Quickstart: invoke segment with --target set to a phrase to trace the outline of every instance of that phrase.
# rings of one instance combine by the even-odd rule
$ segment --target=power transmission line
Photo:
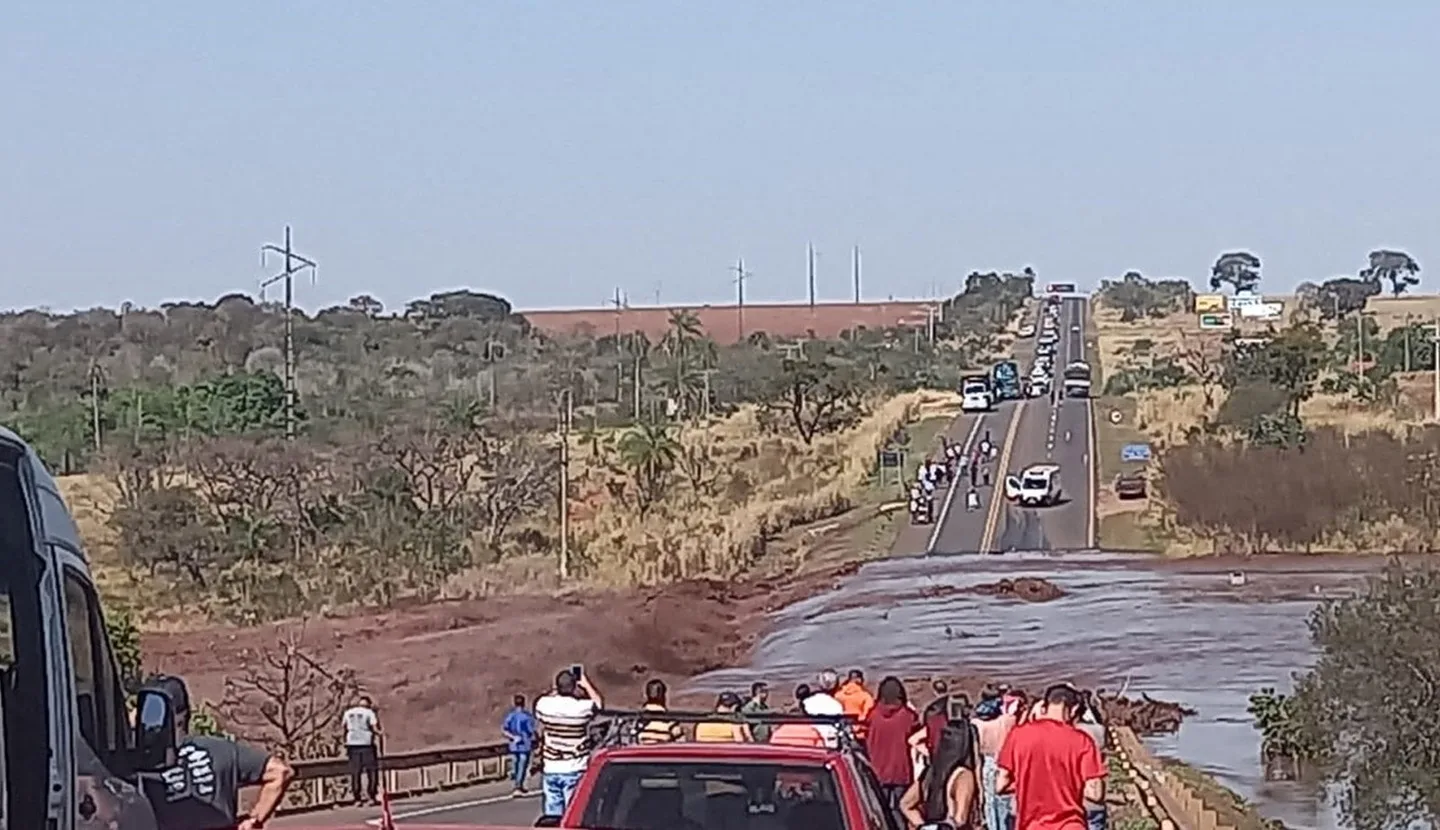
[[[296,432],[296,376],[293,328],[293,276],[306,269],[310,269],[313,282],[318,266],[316,262],[293,252],[291,228],[288,224],[285,228],[283,247],[267,244],[261,246],[261,267],[266,266],[268,253],[276,253],[284,258],[284,270],[260,283],[261,300],[264,301],[264,291],[268,286],[283,280],[285,317],[284,328],[284,385],[285,390],[284,413],[287,439],[294,439]]]

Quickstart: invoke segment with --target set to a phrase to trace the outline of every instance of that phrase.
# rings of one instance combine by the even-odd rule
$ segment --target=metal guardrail
[[[1112,740],[1119,750],[1122,761],[1135,779],[1145,808],[1158,818],[1162,830],[1234,830],[1227,825],[1219,824],[1219,817],[1189,785],[1164,767],[1129,727],[1120,727],[1115,730]]]
[[[505,780],[510,774],[510,754],[506,742],[386,754],[378,759],[384,786],[391,798],[403,798],[483,783]],[[292,762],[295,777],[281,813],[302,812],[349,805],[354,797],[349,788],[350,769],[348,759],[341,757]],[[253,798],[253,791],[246,794]]]

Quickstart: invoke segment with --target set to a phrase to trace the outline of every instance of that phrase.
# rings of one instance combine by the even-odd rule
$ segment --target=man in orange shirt
[[[845,714],[855,721],[854,734],[857,739],[863,740],[866,734],[865,721],[876,703],[874,697],[864,686],[864,673],[859,669],[852,669],[848,674],[847,680],[834,695],[840,702]]]

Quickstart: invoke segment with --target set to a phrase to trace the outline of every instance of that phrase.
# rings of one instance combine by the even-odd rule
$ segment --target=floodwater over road
[[[1291,675],[1311,664],[1306,615],[1319,598],[1350,595],[1383,562],[1377,557],[1264,557],[1247,560],[1223,559],[1166,560],[1138,555],[1087,552],[947,556],[887,560],[871,564],[837,590],[793,605],[778,613],[772,631],[758,644],[748,669],[716,671],[695,680],[696,689],[738,688],[759,674],[775,682],[805,679],[820,666],[868,668],[873,684],[881,673],[915,676],[959,670],[1034,687],[1065,677],[1117,691],[1128,679],[1130,691],[1184,703],[1197,710],[1176,735],[1153,741],[1154,748],[1205,770],[1291,827],[1325,830],[1339,825],[1309,788],[1263,782],[1258,763],[1258,739],[1246,710],[1248,695],[1268,684],[1289,690]],[[1068,595],[1045,603],[954,593],[953,589],[1021,576],[1047,577]],[[1233,586],[1228,575],[1237,568],[1247,574],[1244,586]]]

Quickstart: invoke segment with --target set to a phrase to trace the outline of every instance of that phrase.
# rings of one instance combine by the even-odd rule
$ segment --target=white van
[[[1007,499],[1017,502],[1023,506],[1048,506],[1057,503],[1061,494],[1059,477],[1060,465],[1047,463],[1029,465],[1018,475],[1007,475],[1005,482],[1005,492]]]

